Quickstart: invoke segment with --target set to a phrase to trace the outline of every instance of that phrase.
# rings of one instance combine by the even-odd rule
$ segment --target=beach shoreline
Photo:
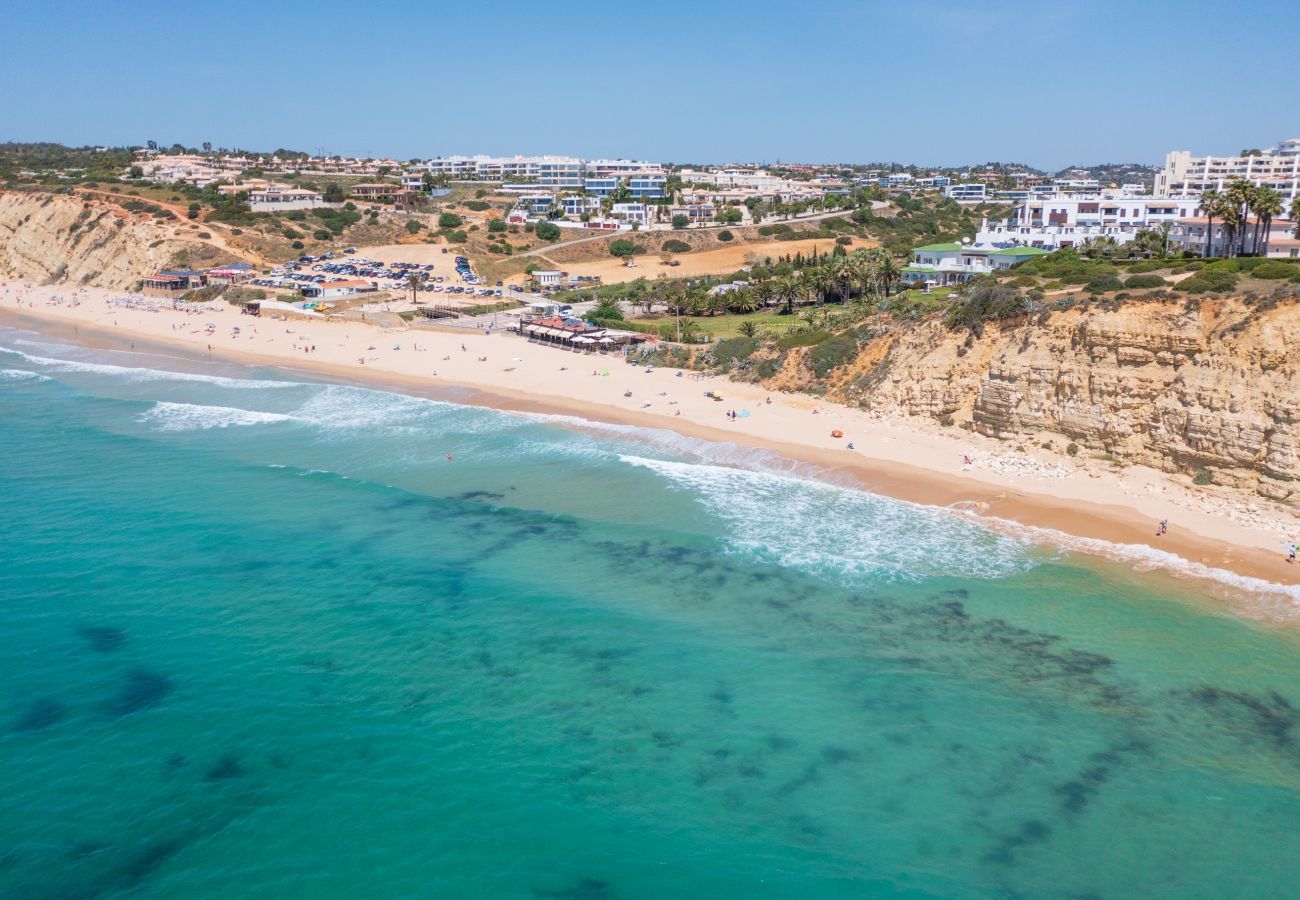
[[[1141,567],[1176,569],[1159,554],[1171,554],[1190,565],[1180,574],[1237,576],[1239,589],[1268,591],[1267,584],[1289,588],[1293,608],[1300,566],[1287,564],[1281,547],[1293,520],[1281,509],[1270,529],[1267,501],[1206,496],[1176,482],[1176,477],[1141,467],[1122,468],[1045,453],[1020,453],[975,435],[955,435],[923,423],[872,415],[799,394],[776,394],[720,377],[696,377],[626,365],[622,358],[583,355],[532,344],[505,332],[391,330],[356,322],[324,319],[283,321],[247,317],[231,306],[196,315],[125,308],[114,304],[123,292],[7,284],[0,287],[0,321],[93,346],[124,349],[136,341],[183,352],[197,362],[218,359],[301,372],[319,378],[443,399],[454,391],[458,402],[514,412],[555,417],[558,424],[578,428],[610,425],[663,430],[704,441],[760,449],[815,468],[819,477],[895,499],[952,510],[995,528],[1023,528],[1033,541],[1100,555]],[[1156,522],[1169,518],[1170,532],[1156,536]],[[725,394],[724,403],[706,398],[706,389]],[[734,420],[723,415],[732,408],[747,414]],[[844,439],[830,437],[831,430],[843,430]]]

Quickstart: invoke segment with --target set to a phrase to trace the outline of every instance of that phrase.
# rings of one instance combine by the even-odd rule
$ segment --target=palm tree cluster
[[[1247,234],[1251,235],[1250,246],[1255,256],[1266,255],[1272,220],[1284,212],[1284,198],[1278,191],[1239,178],[1222,190],[1208,189],[1201,195],[1200,212],[1207,217],[1206,241],[1203,255],[1207,257],[1213,255],[1214,220],[1220,221],[1224,237],[1219,248],[1219,254],[1226,258],[1246,254]],[[1293,202],[1292,215],[1297,211]]]
[[[647,290],[633,300],[650,314],[656,306],[674,315],[712,316],[724,313],[750,313],[767,308],[780,307],[784,313],[792,313],[797,306],[824,305],[829,302],[843,304],[852,299],[879,295],[887,298],[898,284],[900,271],[893,257],[881,248],[859,250],[849,254],[830,254],[788,258],[755,264],[746,273],[738,273],[748,284],[717,292],[714,280],[660,280],[649,285]]]

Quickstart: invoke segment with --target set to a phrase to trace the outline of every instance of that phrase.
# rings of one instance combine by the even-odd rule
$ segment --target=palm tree
[[[826,297],[836,282],[829,268],[829,262],[813,269],[809,272],[808,283],[819,304],[824,305]]]
[[[1253,205],[1253,209],[1256,215],[1256,220],[1253,241],[1253,248],[1256,256],[1266,256],[1272,220],[1284,210],[1284,203],[1282,193],[1267,187],[1259,187],[1256,192]],[[1263,232],[1263,250],[1261,250],[1260,238],[1261,224]]]
[[[848,265],[850,278],[857,287],[860,296],[865,294],[874,285],[874,274],[870,255],[864,250],[855,251],[849,259]]]
[[[883,292],[886,298],[890,296],[893,285],[897,283],[900,273],[890,253],[883,248],[876,248],[875,275],[878,280],[883,286]]]
[[[1295,237],[1300,238],[1300,194],[1293,199],[1289,209],[1289,215],[1291,219],[1295,224],[1293,231]]]
[[[755,312],[759,305],[750,289],[741,289],[726,295],[728,302],[728,309],[734,312],[742,314]]]
[[[1211,256],[1212,243],[1213,223],[1221,206],[1222,196],[1216,188],[1209,188],[1202,193],[1200,200],[1199,210],[1207,219],[1206,239],[1203,257]]]
[[[796,300],[800,295],[801,287],[798,277],[794,274],[778,276],[774,283],[774,295],[777,300],[786,304],[785,313],[789,314],[793,313],[793,307]]]
[[[751,339],[755,338],[758,332],[757,324],[752,320],[745,320],[739,324],[737,330],[740,335]]]
[[[1245,248],[1246,227],[1248,223],[1249,211],[1255,198],[1256,188],[1252,183],[1243,179],[1238,179],[1230,183],[1225,193],[1232,205],[1233,217],[1235,225],[1235,232],[1241,245],[1237,249],[1237,255],[1244,254]]]
[[[406,283],[407,287],[412,293],[412,303],[416,302],[417,296],[422,284],[421,278],[415,274],[408,274]]]
[[[812,302],[819,297],[819,278],[817,270],[812,268],[807,268],[800,271],[797,277],[799,288],[800,299],[805,302]]]

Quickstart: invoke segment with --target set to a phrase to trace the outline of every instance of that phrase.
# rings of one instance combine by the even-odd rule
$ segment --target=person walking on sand
[[[1168,519],[1161,519],[1158,525],[1156,536],[1164,535],[1167,531],[1168,527]]]
[[[1294,563],[1297,555],[1297,544],[1293,542],[1290,546],[1289,555],[1287,559],[1287,563]]]

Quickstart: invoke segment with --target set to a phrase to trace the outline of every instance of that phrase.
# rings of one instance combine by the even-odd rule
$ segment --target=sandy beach
[[[0,285],[0,310],[5,322],[93,343],[181,347],[197,355],[289,367],[333,379],[374,384],[414,393],[442,388],[469,388],[472,402],[501,409],[555,414],[583,420],[664,429],[699,438],[764,448],[820,468],[822,476],[898,499],[948,508],[982,518],[995,527],[1025,530],[1038,541],[1107,556],[1143,568],[1169,568],[1177,573],[1215,577],[1236,574],[1238,588],[1264,590],[1265,584],[1300,586],[1300,566],[1286,563],[1283,544],[1297,538],[1295,517],[1287,510],[1259,498],[1193,489],[1184,477],[1043,451],[1018,452],[999,442],[908,419],[883,418],[802,395],[772,393],[722,378],[628,365],[620,356],[584,355],[532,344],[512,333],[386,329],[335,319],[281,321],[249,317],[226,305],[196,315],[172,311],[166,301],[156,301],[157,311],[128,308],[121,292],[28,285],[11,281]],[[1169,519],[1168,534],[1156,536],[1159,520]],[[706,390],[724,395],[721,403],[704,396]]]

